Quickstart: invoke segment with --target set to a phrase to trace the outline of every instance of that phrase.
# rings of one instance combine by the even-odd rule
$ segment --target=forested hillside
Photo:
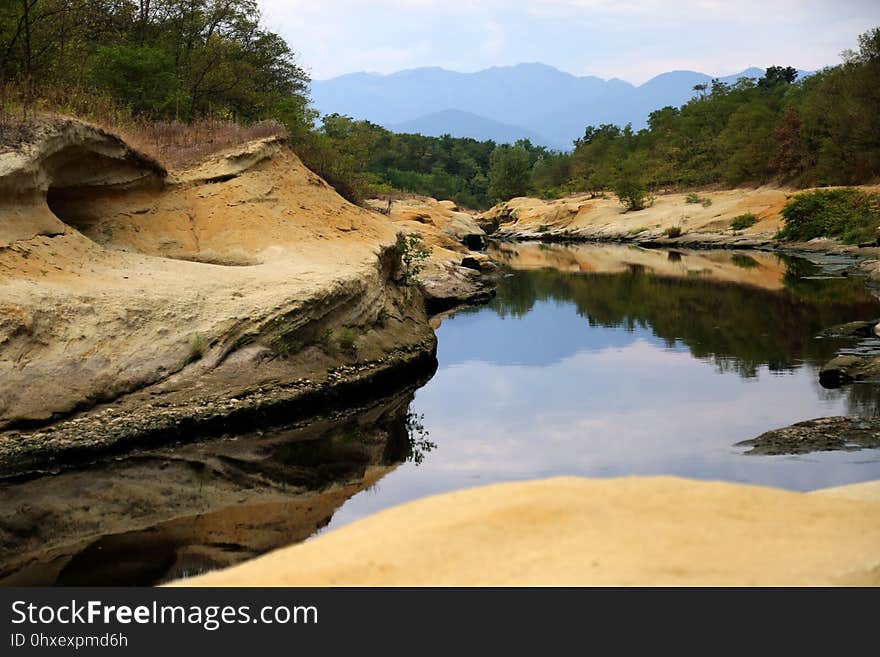
[[[732,85],[715,82],[681,108],[665,107],[650,114],[649,128],[636,133],[626,127],[606,125],[586,128],[584,137],[577,141],[572,160],[572,181],[580,190],[605,190],[621,177],[634,178],[649,189],[723,184],[764,183],[775,180],[798,185],[838,185],[865,182],[880,177],[880,28],[859,37],[859,51],[845,53],[845,62],[794,83],[795,69],[772,66],[761,80],[745,78]]]
[[[629,190],[637,194],[660,189],[781,182],[797,185],[839,185],[873,181],[880,176],[880,27],[859,37],[857,50],[845,53],[843,63],[797,81],[794,68],[770,67],[762,79],[743,78],[732,85],[718,81],[697,87],[698,95],[680,108],[666,107],[653,111],[646,129],[610,125],[588,126],[570,153],[554,152],[523,140],[511,146],[471,139],[395,134],[377,125],[337,115],[320,117],[308,105],[308,77],[288,43],[262,25],[257,0],[8,0],[0,5],[0,128],[8,137],[39,110],[75,114],[126,132],[146,134],[160,151],[164,141],[179,139],[181,124],[208,123],[208,131],[252,135],[239,126],[270,120],[290,134],[291,142],[305,162],[352,200],[383,193],[411,192],[453,199],[476,210],[521,194],[553,196],[576,191]],[[216,136],[199,133],[193,139],[210,143]]]
[[[0,72],[4,81],[20,83],[39,97],[73,101],[75,91],[105,93],[134,114],[157,119],[194,120],[210,115],[245,121],[271,117],[287,118],[291,111],[303,112],[309,78],[295,62],[292,51],[282,38],[261,26],[257,0],[8,0],[0,5]]]

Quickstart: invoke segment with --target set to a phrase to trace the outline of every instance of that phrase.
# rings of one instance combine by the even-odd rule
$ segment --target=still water
[[[331,529],[392,505],[431,494],[500,481],[567,475],[595,477],[662,474],[770,485],[799,491],[880,478],[880,450],[777,456],[746,455],[737,442],[798,421],[827,415],[877,415],[880,387],[863,383],[832,391],[820,387],[817,370],[848,342],[815,338],[823,328],[848,321],[880,317],[880,308],[861,280],[830,276],[804,260],[782,258],[774,254],[648,250],[623,246],[569,246],[518,244],[501,246],[494,255],[509,268],[492,303],[447,317],[437,331],[439,370],[416,394],[410,410],[420,417],[434,447],[418,465],[408,462],[347,502],[332,518]]]
[[[149,585],[225,567],[401,503],[432,494],[496,482],[564,475],[595,477],[661,474],[752,483],[806,490],[880,478],[880,450],[811,453],[793,456],[748,455],[735,443],[798,421],[827,415],[880,415],[880,385],[868,382],[828,391],[818,384],[818,369],[841,349],[880,349],[880,337],[853,341],[816,337],[823,328],[850,321],[880,317],[880,304],[861,279],[845,277],[806,261],[761,253],[649,250],[624,246],[561,246],[532,243],[496,245],[493,255],[502,265],[496,299],[486,306],[461,310],[444,318],[437,330],[439,367],[433,377],[358,408],[342,410],[307,423],[149,451],[49,477],[0,484],[0,585]]]

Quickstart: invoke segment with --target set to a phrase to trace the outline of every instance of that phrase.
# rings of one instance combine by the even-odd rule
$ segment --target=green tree
[[[770,166],[783,178],[792,179],[799,177],[803,171],[803,144],[802,139],[803,123],[796,108],[789,106],[775,128],[773,134],[773,142],[775,150]]]
[[[621,163],[616,172],[612,185],[613,191],[627,211],[636,211],[644,209],[650,202],[650,197],[645,180],[645,157],[640,154],[633,154]]]
[[[524,196],[529,192],[531,164],[528,151],[522,145],[512,146],[503,145],[498,147],[492,152],[488,174],[489,184],[489,194],[498,201],[505,201],[518,196]]]
[[[179,81],[174,71],[173,60],[170,53],[165,50],[151,46],[125,45],[108,45],[97,47],[93,79],[98,86],[108,89],[115,97],[125,100],[136,112],[160,116],[173,109],[181,98]]]

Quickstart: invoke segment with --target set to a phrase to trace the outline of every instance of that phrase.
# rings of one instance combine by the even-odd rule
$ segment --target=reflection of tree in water
[[[406,425],[409,447],[409,453],[406,459],[412,462],[417,466],[423,462],[426,454],[434,450],[438,445],[428,440],[429,432],[424,426],[424,414],[416,414],[410,411],[406,415]]]
[[[735,371],[745,377],[754,377],[762,366],[774,371],[787,371],[799,366],[804,361],[818,365],[832,358],[841,344],[828,340],[816,340],[815,335],[823,328],[848,321],[880,316],[880,304],[865,290],[863,281],[854,279],[803,280],[800,276],[813,272],[814,265],[794,259],[783,290],[775,291],[714,280],[704,277],[664,278],[636,269],[621,274],[573,274],[550,269],[512,272],[500,285],[492,307],[502,317],[522,317],[540,300],[571,301],[591,326],[618,327],[631,331],[638,327],[650,330],[670,347],[678,343],[685,345],[695,357],[711,361],[722,371]]]
[[[437,445],[428,439],[429,433],[424,426],[424,415],[412,412],[407,406],[392,417],[386,418],[386,422],[382,428],[387,437],[383,462],[387,464],[402,463],[408,461],[420,466],[426,455],[435,449]]]
[[[736,253],[731,255],[731,262],[738,267],[745,269],[752,269],[758,267],[758,262],[750,256]]]
[[[856,415],[870,417],[880,416],[880,386],[876,383],[866,383],[854,383],[842,389],[845,392],[847,400],[847,415]]]
[[[880,382],[857,382],[837,388],[828,389],[820,385],[818,378],[818,374],[816,370],[814,381],[814,390],[819,399],[832,402],[842,400],[846,402],[846,415],[854,416],[875,417],[880,416]]]

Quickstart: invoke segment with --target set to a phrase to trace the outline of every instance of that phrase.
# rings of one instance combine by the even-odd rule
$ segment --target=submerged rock
[[[814,419],[797,423],[790,426],[766,432],[755,438],[735,444],[752,448],[745,453],[767,455],[798,454],[820,451],[855,450],[880,447],[880,418],[873,417],[867,418],[838,416]]]

